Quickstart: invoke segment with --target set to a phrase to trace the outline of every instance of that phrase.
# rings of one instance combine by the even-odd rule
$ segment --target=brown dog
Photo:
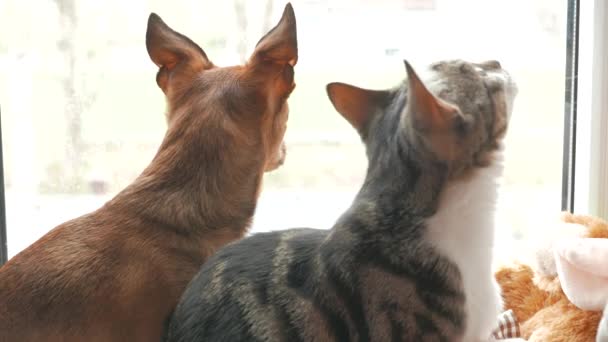
[[[146,38],[147,49],[152,60],[160,68],[156,78],[168,101],[167,133],[153,161],[133,183],[98,210],[60,225],[8,262],[0,271],[0,341],[160,341],[164,321],[173,309],[184,288],[206,259],[221,246],[242,236],[249,225],[255,208],[264,171],[272,170],[282,163],[285,151],[282,143],[288,112],[286,100],[294,87],[294,66],[297,60],[296,24],[293,9],[288,4],[279,23],[260,40],[246,65],[222,68],[215,66],[198,45],[170,28],[155,14],[150,14]]]

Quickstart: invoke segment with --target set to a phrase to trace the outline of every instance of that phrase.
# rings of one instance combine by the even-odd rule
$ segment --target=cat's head
[[[471,63],[460,60],[451,60],[434,63],[419,77],[409,63],[405,62],[407,80],[399,87],[389,90],[369,90],[341,83],[332,83],[327,86],[328,96],[338,112],[358,131],[365,143],[370,161],[389,146],[397,144],[402,138],[411,150],[416,152],[416,158],[447,166],[450,177],[457,177],[470,168],[488,165],[495,150],[499,149],[507,128],[517,87],[508,74],[496,60],[482,63]]]

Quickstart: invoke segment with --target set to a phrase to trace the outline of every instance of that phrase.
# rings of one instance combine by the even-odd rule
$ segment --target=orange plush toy
[[[595,342],[603,310],[608,300],[608,223],[598,218],[564,213],[561,218],[564,224],[562,236],[555,237],[536,253],[538,265],[534,268],[522,263],[500,267],[495,274],[498,283],[502,288],[505,310],[511,310],[519,326],[521,337],[528,341],[559,342]],[[603,342],[608,340],[599,334],[596,339]]]

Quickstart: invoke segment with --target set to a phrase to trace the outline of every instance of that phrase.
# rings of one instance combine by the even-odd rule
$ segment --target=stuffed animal
[[[590,342],[597,341],[608,341],[602,334],[608,334],[608,318],[604,319],[599,334],[598,329],[603,310],[608,300],[608,222],[593,217],[563,213],[561,217],[562,225],[556,232],[550,234],[553,238],[546,238],[544,246],[540,247],[536,253],[537,263],[535,268],[523,263],[516,263],[499,268],[495,275],[498,283],[502,289],[505,309],[512,311],[518,325],[521,337],[528,341],[559,342]]]

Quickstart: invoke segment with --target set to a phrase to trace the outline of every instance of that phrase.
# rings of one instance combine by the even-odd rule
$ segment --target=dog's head
[[[199,46],[187,37],[173,30],[154,13],[149,16],[146,38],[146,45],[150,58],[159,68],[156,79],[158,85],[166,95],[168,105],[167,118],[169,126],[178,125],[196,129],[199,125],[220,126],[241,138],[243,144],[259,147],[258,153],[263,157],[264,171],[273,170],[282,164],[285,156],[285,148],[283,142],[288,115],[287,99],[294,88],[294,67],[298,59],[296,24],[295,16],[291,5],[287,4],[279,23],[259,40],[253,53],[244,65],[225,67],[217,67]]]

